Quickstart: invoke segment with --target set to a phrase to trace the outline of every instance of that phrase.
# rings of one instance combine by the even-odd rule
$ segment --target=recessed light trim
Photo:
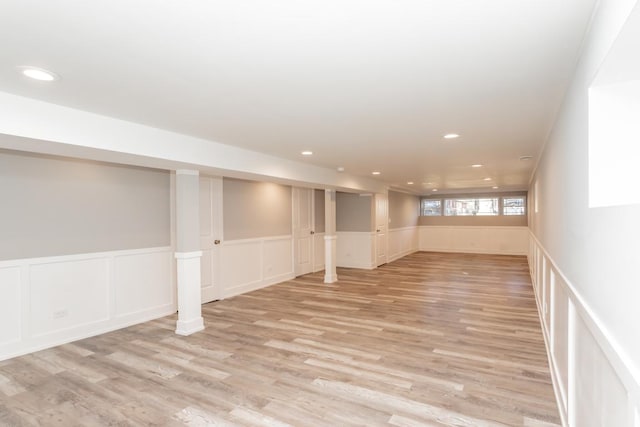
[[[482,180],[486,181],[490,181],[493,179],[491,177],[487,177]]]
[[[370,173],[373,175],[379,175],[382,173],[379,171],[374,171]]]
[[[500,187],[496,186],[493,186],[492,189],[497,189]]]
[[[59,79],[59,77],[57,74],[45,69],[29,66],[20,66],[18,68],[24,76],[28,77],[32,79],[40,81],[49,82],[55,81]]]
[[[432,189],[432,192],[437,192],[438,190],[439,189],[434,189],[436,188]]]
[[[455,139],[460,137],[460,135],[455,133],[448,133],[443,136],[444,139]]]
[[[474,164],[470,166],[473,168],[479,168],[485,166],[482,164]]]
[[[412,181],[408,181],[407,183],[408,185],[412,185],[415,183]]]
[[[340,172],[344,172],[345,170],[345,168],[341,166],[339,166],[338,168],[337,166],[337,171]]]
[[[309,150],[306,150],[301,152],[301,154],[304,156],[309,156],[313,155],[313,152]]]

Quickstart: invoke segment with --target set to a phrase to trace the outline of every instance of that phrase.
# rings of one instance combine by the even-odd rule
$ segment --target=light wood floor
[[[203,307],[206,330],[186,338],[174,335],[175,315],[0,363],[0,425],[88,426],[93,425],[150,425],[345,426],[349,425],[440,426],[554,426],[559,421],[525,257],[424,253],[411,255],[373,271],[339,269],[339,283],[323,285],[321,272]]]

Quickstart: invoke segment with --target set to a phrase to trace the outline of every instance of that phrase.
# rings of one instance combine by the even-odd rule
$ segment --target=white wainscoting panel
[[[162,247],[64,256],[0,261],[0,360],[12,357],[95,335],[167,315],[176,312],[172,251],[171,247]]]
[[[325,243],[324,239],[325,233],[316,233],[313,237],[314,255],[313,272],[321,271],[325,269]]]
[[[21,297],[22,293],[21,272],[20,267],[6,267],[0,269],[0,346],[6,344],[19,341],[22,333]]]
[[[291,235],[282,236],[224,241],[221,246],[221,278],[222,298],[226,298],[268,286],[280,282],[294,278],[293,265],[293,239]]]
[[[124,255],[114,257],[114,280],[115,316],[120,317],[136,314],[152,308],[156,308],[172,304],[173,296],[173,290],[171,276],[172,257],[170,253],[160,252]]]
[[[425,251],[475,253],[520,255],[526,255],[528,251],[528,227],[511,226],[419,226],[419,250]]]
[[[85,325],[108,320],[109,314],[109,261],[103,257],[93,259],[47,263],[31,265],[29,269],[30,287],[30,294],[29,321],[31,336],[36,337],[71,328],[76,325]]]
[[[337,267],[372,269],[376,268],[375,251],[375,245],[376,233],[370,232],[337,232],[336,253],[336,263]]]
[[[412,226],[402,228],[390,229],[388,235],[388,246],[389,254],[388,263],[398,259],[415,252],[419,249],[419,226]]]
[[[636,413],[640,407],[640,376],[615,340],[555,263],[533,234],[530,236],[529,258],[530,270],[551,367],[552,378],[562,420],[564,426],[579,427],[613,426],[618,427],[637,427]]]

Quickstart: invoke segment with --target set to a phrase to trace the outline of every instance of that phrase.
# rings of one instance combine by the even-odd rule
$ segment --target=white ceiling
[[[376,179],[426,195],[434,186],[442,191],[526,188],[538,154],[549,131],[571,75],[595,0],[250,0],[211,0],[171,1],[145,0],[3,0],[0,9],[0,90],[330,168],[341,166],[351,174],[367,176],[375,169],[383,173]],[[34,65],[54,71],[62,78],[53,83],[32,82],[15,70],[20,65]],[[462,137],[446,142],[441,136],[453,131]],[[313,150],[313,157],[302,158],[300,150]],[[532,155],[535,160],[519,161],[521,155]],[[483,168],[470,168],[475,163],[484,164]]]

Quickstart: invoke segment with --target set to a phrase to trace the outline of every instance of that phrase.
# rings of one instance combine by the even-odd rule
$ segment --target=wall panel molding
[[[419,250],[424,251],[495,254],[512,255],[526,255],[528,251],[528,228],[513,226],[419,226]]]
[[[220,249],[221,253],[221,298],[227,298],[255,290],[294,278],[293,263],[293,235],[273,236],[261,238],[230,240],[222,242]]]
[[[388,238],[388,262],[394,261],[419,250],[420,227],[416,226],[408,226],[399,228],[389,229]]]
[[[373,269],[377,267],[375,257],[375,246],[376,232],[342,232],[338,231],[336,245],[336,263],[337,267],[368,269]]]
[[[638,421],[635,414],[640,406],[640,376],[631,360],[623,351],[615,338],[585,301],[576,288],[560,269],[533,233],[530,233],[529,265],[545,342],[550,363],[553,383],[564,426],[581,426],[599,420],[618,427],[635,427]]]
[[[173,253],[171,247],[152,248],[0,261],[0,360],[13,357],[96,335],[171,314],[176,311]]]

